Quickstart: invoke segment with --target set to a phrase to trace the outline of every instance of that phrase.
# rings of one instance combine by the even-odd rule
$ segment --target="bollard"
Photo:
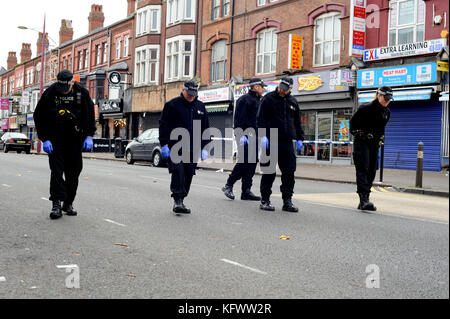
[[[416,178],[415,187],[422,188],[423,174],[423,149],[424,145],[423,142],[419,142],[418,145],[417,159]]]
[[[384,144],[385,143],[381,142],[381,147],[380,164],[380,182],[383,182],[383,175],[384,159]]]

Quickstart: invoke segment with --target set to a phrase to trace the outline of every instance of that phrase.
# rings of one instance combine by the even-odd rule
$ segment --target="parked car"
[[[1,149],[6,153],[9,151],[17,151],[17,153],[21,153],[23,151],[27,153],[28,154],[30,154],[31,148],[31,140],[24,134],[22,133],[8,132],[4,134],[3,134],[1,138],[0,139],[0,149]]]
[[[128,144],[125,150],[125,156],[127,164],[132,164],[136,161],[147,161],[152,162],[154,166],[158,167],[163,166],[166,162],[161,155],[161,146],[159,140],[159,129],[156,128],[147,130]]]

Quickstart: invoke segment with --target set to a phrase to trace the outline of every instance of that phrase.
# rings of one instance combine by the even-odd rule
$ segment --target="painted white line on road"
[[[221,259],[221,261],[237,266],[260,274],[266,275],[267,273],[257,269],[249,267],[245,265],[232,261],[225,259]]]
[[[42,200],[50,201],[49,200],[48,198],[41,197]]]
[[[56,267],[60,269],[61,269],[70,268],[68,269],[78,268],[78,265],[73,264],[71,265],[57,265]]]
[[[105,221],[110,223],[124,227],[126,227],[126,225],[113,221],[109,219],[104,219]]]
[[[11,187],[11,186],[6,184],[2,184],[2,186],[7,187]]]
[[[2,276],[1,278],[0,276],[0,282],[5,282],[6,280],[6,278]]]

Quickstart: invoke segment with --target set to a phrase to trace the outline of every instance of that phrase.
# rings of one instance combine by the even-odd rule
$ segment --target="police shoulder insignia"
[[[199,115],[200,114],[203,115],[205,113],[199,110],[197,111]]]

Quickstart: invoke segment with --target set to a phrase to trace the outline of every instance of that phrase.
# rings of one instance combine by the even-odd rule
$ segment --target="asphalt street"
[[[372,198],[380,210],[373,214],[356,211],[357,197],[354,185],[297,180],[295,188],[295,202],[301,213],[294,214],[281,211],[282,201],[279,192],[279,177],[275,181],[272,201],[277,209],[274,213],[260,211],[258,202],[240,201],[240,183],[235,186],[236,201],[227,200],[220,190],[227,178],[227,173],[199,170],[194,178],[191,192],[185,203],[192,211],[192,215],[178,216],[171,212],[172,204],[169,191],[170,177],[166,168],[156,168],[146,165],[128,165],[122,162],[85,160],[75,206],[79,213],[76,217],[65,216],[55,222],[49,219],[51,204],[48,199],[50,173],[46,156],[0,153],[0,298],[208,298],[219,299],[266,298],[270,299],[311,298],[449,298],[449,246],[448,199],[410,194],[406,196],[383,190],[374,190]],[[79,288],[67,288],[66,278],[73,273],[65,271],[71,265],[76,265],[79,272]],[[367,287],[368,277],[379,273],[378,288]],[[258,194],[260,179],[257,175],[252,189]]]

